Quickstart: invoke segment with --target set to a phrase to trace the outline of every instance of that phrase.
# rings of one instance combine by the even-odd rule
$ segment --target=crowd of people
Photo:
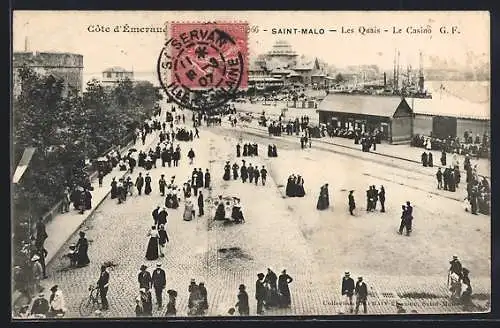
[[[236,224],[240,224],[246,222],[244,217],[240,199],[236,197],[224,197],[220,194],[217,199],[213,203],[215,207],[214,220],[232,222]]]
[[[175,176],[171,177],[169,183],[163,173],[158,182],[158,191],[165,200],[164,204],[158,205],[152,212],[153,223],[148,230],[148,239],[145,256],[146,261],[155,261],[165,256],[165,248],[170,239],[167,233],[168,214],[167,210],[177,210],[182,202],[180,192],[184,197],[184,211],[182,216],[184,221],[191,221],[196,215],[192,199],[197,198],[198,216],[205,216],[204,207],[205,201],[202,189],[211,190],[211,177],[208,169],[194,168],[191,177],[179,188],[175,181]],[[181,155],[180,145],[173,147],[173,141],[190,141],[199,136],[196,126],[203,119],[208,125],[220,123],[209,122],[212,116],[203,113],[201,117],[192,114],[196,133],[183,127],[176,127],[181,121],[185,124],[185,116],[169,114],[170,131],[166,131],[167,125],[156,120],[146,124],[138,135],[144,141],[144,136],[154,130],[159,130],[160,141],[154,149],[150,148],[149,152],[140,151],[138,155],[137,166],[149,170],[157,167],[156,160],[161,159],[163,167],[178,166]],[[255,296],[257,303],[257,314],[264,314],[264,308],[269,309],[276,307],[289,308],[292,301],[288,285],[294,280],[283,270],[279,277],[269,268],[267,274],[259,273],[257,276]],[[136,301],[136,316],[151,316],[153,311],[152,289],[154,289],[158,310],[163,307],[163,292],[166,287],[165,272],[160,261],[152,272],[148,272],[146,264],[142,266],[138,277],[139,291]],[[117,180],[113,178],[111,184],[111,199],[118,199],[118,203],[126,202],[127,196],[139,195],[152,193],[152,179],[147,171],[144,178],[140,172],[133,183],[131,176]],[[249,182],[258,185],[260,179],[263,186],[266,182],[267,172],[266,167],[259,168],[242,160],[242,164],[226,162],[222,178],[226,181],[241,179],[243,183]],[[241,224],[245,222],[240,199],[236,197],[224,197],[220,195],[213,202],[215,211],[213,215],[214,220],[227,221]],[[467,160],[463,167],[467,172],[468,194],[467,199],[472,205],[471,211],[476,214],[481,193],[489,193],[489,185],[486,179],[478,180],[476,171]],[[193,278],[188,288],[188,315],[204,315],[208,307],[207,290],[203,282],[197,283]],[[362,304],[366,313],[367,287],[360,276],[356,285],[347,272],[342,282],[342,296],[346,297],[352,309],[352,296],[357,295],[355,314]],[[269,127],[269,133],[275,135],[284,131],[290,135],[304,131],[300,141],[303,149],[309,140],[307,130],[309,118],[305,116],[282,125],[281,120],[276,126],[274,121]],[[376,150],[376,144],[380,142],[380,134],[362,134],[357,130],[333,129],[331,136],[343,136],[354,139],[355,144],[361,143],[364,151],[369,151],[372,146]],[[88,256],[88,242],[84,233],[80,231],[80,238],[68,255],[72,264],[78,267],[87,265],[91,262]],[[122,158],[117,154],[110,155],[100,171],[104,174],[109,174],[109,167],[119,166],[120,170],[129,171],[132,175],[135,165],[134,150]],[[438,168],[438,187],[454,192],[460,181],[460,170],[454,165],[442,172]],[[366,192],[367,202],[366,212],[376,211],[378,201],[381,207],[380,212],[385,212],[385,190],[383,185],[378,191],[375,186],[370,186]],[[286,188],[286,197],[305,197],[304,178],[300,175],[293,174],[288,177]],[[409,201],[402,208],[400,235],[405,230],[408,237],[412,231],[413,207]],[[250,311],[246,286],[241,283],[235,306],[240,315],[249,315]],[[244,143],[236,146],[236,157],[249,157],[258,156],[258,144]],[[321,185],[316,208],[321,211],[330,208],[328,184]],[[85,198],[89,190],[79,186],[80,198],[70,196],[76,208],[91,209],[91,201]],[[103,309],[107,308],[106,294],[109,277],[104,269],[97,284],[101,292],[101,301]],[[176,315],[177,290],[167,290],[168,300],[166,315]],[[39,277],[45,276],[44,267],[39,255],[32,256]],[[422,165],[433,167],[432,153],[423,152],[422,157]],[[349,213],[354,216],[355,203],[352,189],[348,197]],[[464,268],[457,279],[467,285],[468,270]],[[276,145],[268,145],[268,157],[277,157]],[[192,148],[186,155],[192,165],[195,155]],[[36,305],[45,309],[46,304]],[[235,313],[235,309],[230,309],[229,314]],[[444,180],[444,187],[440,180]]]
[[[413,212],[413,207],[412,207],[410,202],[408,201],[407,200],[406,205],[402,205],[402,209],[401,222],[399,229],[399,234],[402,235],[404,230],[406,230],[406,236],[410,236],[411,231],[412,233]]]
[[[245,157],[249,157],[258,156],[258,144],[256,143],[247,143],[243,144],[243,154],[241,151],[241,147],[240,143],[237,143],[236,148],[236,157],[241,157],[241,156]]]
[[[301,175],[297,175],[293,174],[289,176],[287,181],[285,193],[287,197],[305,197],[304,180]]]
[[[226,164],[224,166],[224,173],[222,177],[224,181],[228,181],[232,179],[237,181],[240,177],[243,184],[247,182],[256,184],[257,186],[260,178],[261,186],[265,186],[267,180],[267,176],[268,172],[264,165],[259,169],[258,165],[253,166],[250,162],[247,167],[246,160],[242,160],[241,168],[236,162],[231,165],[229,161],[226,161]]]
[[[468,154],[469,156],[477,158],[489,158],[490,154],[490,138],[487,133],[484,133],[482,137],[478,134],[474,137],[471,131],[464,131],[464,137],[461,141],[458,136],[454,138],[451,136],[445,139],[441,139],[422,135],[415,135],[412,140],[411,145],[415,147],[424,148],[428,150],[436,150],[443,151],[447,153],[456,153],[462,155]]]
[[[264,309],[270,309],[274,307],[285,308],[289,308],[291,305],[291,295],[289,285],[294,280],[284,269],[278,277],[269,267],[266,274],[258,272],[257,277],[255,293],[255,297],[257,301],[256,310],[257,314],[261,315],[264,314]],[[248,302],[248,295],[246,298],[246,302],[241,300],[242,297],[238,294],[238,303],[236,304],[239,309],[241,315],[248,315],[249,311]],[[245,289],[245,285],[240,285],[240,292]],[[243,309],[241,308],[244,303]]]
[[[471,282],[469,276],[470,271],[467,268],[463,267],[460,261],[456,255],[454,255],[449,263],[450,267],[448,271],[448,287],[451,294],[452,299],[458,301],[462,304],[465,311],[469,311],[473,310],[474,306],[472,299],[472,291]]]
[[[277,148],[275,144],[271,145],[268,145],[268,157],[272,158],[274,157],[278,157]]]

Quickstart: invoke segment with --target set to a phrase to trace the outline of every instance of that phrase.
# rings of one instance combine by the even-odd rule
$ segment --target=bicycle
[[[90,285],[88,290],[90,292],[88,297],[84,298],[80,304],[79,311],[81,316],[85,317],[89,316],[97,310],[100,309],[101,301],[98,287]]]

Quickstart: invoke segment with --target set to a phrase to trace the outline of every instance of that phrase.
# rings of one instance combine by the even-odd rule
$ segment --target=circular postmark
[[[169,36],[160,53],[157,66],[159,80],[162,87],[170,99],[180,106],[194,110],[210,110],[221,106],[235,97],[242,87],[246,86],[247,81],[246,62],[246,34],[247,28],[246,24],[203,24],[175,23],[170,26]]]

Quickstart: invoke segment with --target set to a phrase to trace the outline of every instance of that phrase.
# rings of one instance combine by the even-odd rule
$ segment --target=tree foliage
[[[107,149],[118,144],[146,119],[151,116],[161,98],[160,91],[148,82],[133,83],[129,80],[121,81],[116,87],[109,90],[96,80],[88,82],[85,90],[81,96],[73,89],[65,90],[64,81],[51,76],[42,76],[25,66],[18,69],[21,85],[20,94],[13,99],[13,124],[14,164],[17,165],[26,147],[35,147],[36,151],[29,166],[21,180],[15,187],[13,194],[14,223],[22,222],[29,216],[35,217],[43,214],[60,199],[65,186],[71,183],[80,184],[86,159],[92,159],[102,155]]]
[[[340,73],[336,74],[335,78],[335,82],[337,83],[341,83],[345,81],[345,80],[344,76]]]

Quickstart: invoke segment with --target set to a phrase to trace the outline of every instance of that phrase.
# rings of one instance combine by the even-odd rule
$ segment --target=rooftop
[[[407,102],[414,112],[416,114],[435,116],[445,116],[469,119],[486,120],[490,120],[490,107],[489,103],[484,103],[480,104],[471,102],[450,96],[435,96],[431,99],[413,98],[407,98]]]
[[[118,66],[113,66],[115,67],[106,68],[108,69],[103,70],[103,72],[131,72],[133,71],[129,71],[123,68]]]
[[[319,103],[318,111],[339,112],[374,116],[385,117],[393,117],[402,100],[398,97],[362,95],[330,94]]]

